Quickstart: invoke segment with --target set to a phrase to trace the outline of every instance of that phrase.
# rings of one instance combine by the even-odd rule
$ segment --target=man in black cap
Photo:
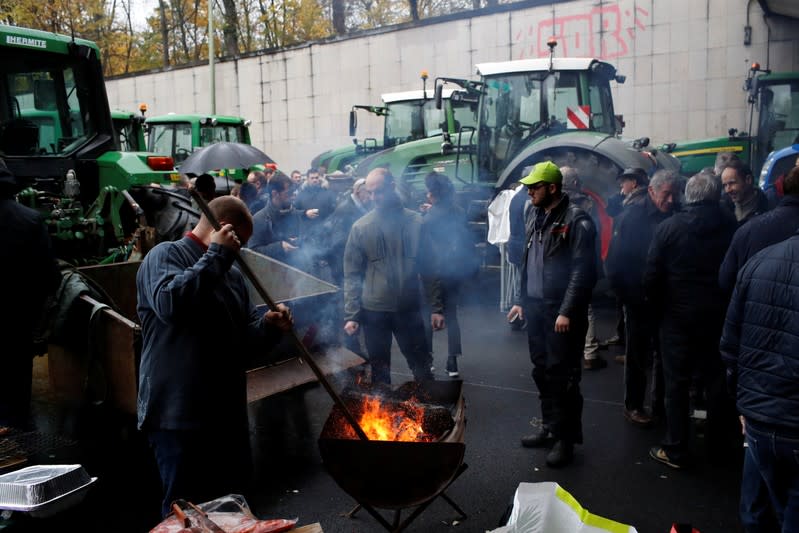
[[[29,423],[32,371],[32,364],[34,353],[34,327],[41,319],[46,298],[57,290],[61,278],[47,230],[39,213],[16,202],[14,196],[21,188],[2,160],[0,160],[0,280],[5,301],[14,305],[4,305],[0,319],[0,336],[3,340],[4,346],[0,360],[0,426],[26,427]]]

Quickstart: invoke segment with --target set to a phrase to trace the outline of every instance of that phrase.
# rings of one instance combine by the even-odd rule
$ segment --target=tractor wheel
[[[130,190],[131,194],[144,211],[147,224],[155,229],[155,242],[172,241],[179,239],[199,221],[200,213],[193,208],[190,199],[173,191],[161,188],[141,187]]]

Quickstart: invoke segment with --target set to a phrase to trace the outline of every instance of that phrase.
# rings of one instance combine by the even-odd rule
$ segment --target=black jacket
[[[784,240],[792,236],[799,228],[799,196],[791,195],[784,197],[775,209],[757,218],[742,226],[737,230],[719,271],[719,283],[722,289],[729,294],[732,290],[738,273],[745,263],[756,253],[766,247]]]
[[[543,238],[544,249],[543,254],[544,270],[543,274],[544,300],[559,302],[559,314],[572,318],[589,304],[592,290],[596,282],[596,251],[595,247],[596,229],[589,215],[579,208],[570,203],[568,196],[564,194],[560,202],[548,214],[540,231]],[[534,231],[535,209],[526,222],[526,245],[521,266],[521,274],[514,289],[514,304],[521,305],[526,294],[527,274],[527,259],[531,240],[538,237]]]
[[[61,278],[46,227],[39,213],[8,198],[0,198],[0,278],[4,304],[0,317],[0,336],[4,344],[3,352],[28,357],[33,356],[33,345],[34,329],[42,318],[46,299],[58,289]]]
[[[614,222],[614,229],[605,263],[606,274],[611,286],[617,293],[623,302],[642,302],[644,297],[642,283],[649,248],[656,226],[671,215],[658,210],[647,194],[642,202],[628,204]]]
[[[297,246],[302,245],[296,240],[299,234],[299,214],[292,208],[280,210],[273,203],[269,202],[265,207],[253,215],[253,233],[247,245],[250,249],[281,261],[285,261],[289,258],[282,245],[283,240]]]
[[[475,248],[475,243],[469,230],[466,214],[460,207],[454,204],[446,204],[436,203],[422,217],[423,225],[430,237],[433,257],[432,268],[436,276],[443,281],[461,281],[474,276],[479,268],[479,257]]]
[[[717,283],[718,270],[737,226],[736,220],[714,201],[686,205],[684,211],[675,214],[657,226],[648,254],[646,269],[643,278],[645,293],[652,309],[657,311],[670,321],[690,325],[705,320],[715,320],[716,328],[720,328],[727,301]]]
[[[720,345],[722,356],[727,365],[730,381],[737,379],[737,410],[747,418],[767,425],[799,431],[799,316],[799,240],[799,234],[786,240],[762,250],[745,264],[739,275],[728,310]]]

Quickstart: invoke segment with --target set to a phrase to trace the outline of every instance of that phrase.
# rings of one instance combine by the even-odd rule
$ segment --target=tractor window
[[[175,130],[175,151],[166,153],[173,153],[173,156],[175,163],[183,162],[192,152],[194,148],[192,141],[192,126],[188,123],[181,123],[176,125]]]
[[[55,65],[43,67],[39,61],[36,69],[10,68],[14,71],[5,73],[5,83],[8,90],[6,107],[8,111],[0,129],[0,149],[6,155],[59,155],[73,151],[93,133],[87,99],[88,89],[80,86],[79,80],[71,66]],[[9,68],[4,59],[3,68]]]
[[[547,79],[547,97],[549,114],[550,118],[554,117],[559,122],[566,125],[570,124],[569,119],[569,110],[573,111],[580,105],[579,90],[579,75],[575,72],[559,72]]]
[[[128,119],[114,119],[113,122],[115,131],[117,136],[118,146],[120,150],[128,152],[131,151],[138,151],[138,147],[133,132],[132,122]]]
[[[174,140],[174,124],[151,124],[149,128],[148,143],[148,151],[150,152],[164,154],[174,154],[173,150]]]
[[[424,138],[432,131],[440,128],[440,124],[443,120],[443,113],[436,108],[433,100],[422,101],[410,101],[391,103],[387,104],[388,112],[385,119],[384,130],[384,147],[389,147]]]
[[[609,83],[606,79],[594,72],[589,72],[589,95],[588,102],[590,106],[590,111],[591,129],[603,132],[611,135],[615,134],[616,130],[612,96]]]
[[[459,132],[461,127],[475,127],[477,122],[476,106],[469,103],[454,103],[453,101],[452,106],[453,115],[456,123],[455,126],[455,133]]]
[[[799,81],[794,83],[774,84],[768,85],[760,91],[760,96],[759,137],[762,144],[760,153],[766,154],[776,149],[780,149],[794,144],[799,136]]]
[[[230,124],[218,124],[215,126],[201,126],[201,147],[218,142],[229,142],[244,143],[245,141],[242,126]]]

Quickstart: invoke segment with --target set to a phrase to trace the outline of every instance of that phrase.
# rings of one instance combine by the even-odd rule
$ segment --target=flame
[[[396,407],[383,403],[380,398],[372,396],[364,399],[358,411],[360,415],[358,422],[361,428],[370,440],[410,442],[431,441],[432,437],[423,430],[424,409],[413,399],[401,403]],[[342,428],[347,438],[357,438],[354,431],[350,426],[346,424],[346,428]]]

